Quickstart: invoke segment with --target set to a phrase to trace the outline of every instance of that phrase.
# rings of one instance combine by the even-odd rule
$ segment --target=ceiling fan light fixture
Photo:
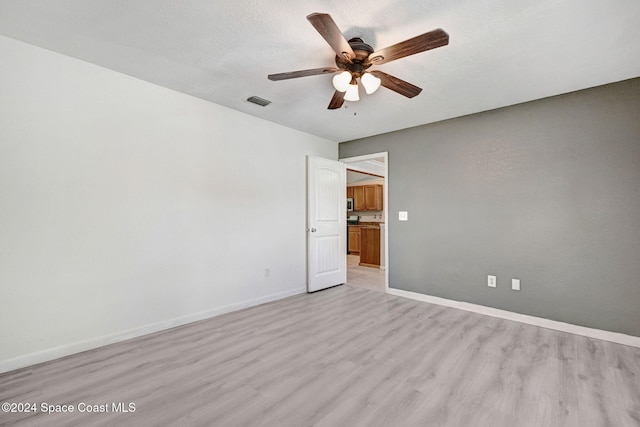
[[[344,71],[334,76],[332,82],[335,89],[340,92],[344,92],[348,90],[352,77],[351,73],[347,71]]]
[[[364,73],[361,78],[362,85],[364,86],[365,90],[368,95],[372,94],[380,87],[381,83],[381,79],[369,73]]]
[[[354,79],[352,79],[352,83],[349,84],[344,97],[344,100],[349,101],[359,101],[359,94],[357,82],[354,77]]]

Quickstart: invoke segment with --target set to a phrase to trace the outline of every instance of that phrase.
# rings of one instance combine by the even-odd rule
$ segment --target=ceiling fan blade
[[[350,61],[356,56],[353,50],[335,22],[329,14],[319,13],[314,13],[307,16],[307,19],[327,42],[339,57],[343,57]]]
[[[334,67],[323,67],[325,68],[320,68],[304,70],[273,74],[268,75],[268,79],[274,81],[303,77],[324,74],[328,74],[333,73],[340,70]]]
[[[338,109],[343,105],[344,101],[344,97],[346,92],[342,92],[336,91],[335,92],[332,98],[328,107],[328,109],[332,110],[334,109]]]
[[[378,70],[368,72],[381,79],[381,85],[406,97],[412,98],[418,95],[422,90],[421,88],[400,79],[396,77],[383,72]]]
[[[388,47],[371,53],[368,58],[367,63],[377,65],[382,64],[408,56],[426,51],[432,49],[447,45],[449,42],[449,36],[443,29],[437,29],[430,32],[423,34]]]

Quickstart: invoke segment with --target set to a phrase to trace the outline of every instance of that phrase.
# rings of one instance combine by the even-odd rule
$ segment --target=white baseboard
[[[208,310],[139,327],[77,342],[66,344],[13,358],[0,361],[0,373],[3,373],[52,360],[73,354],[93,349],[118,342],[202,320],[210,318],[227,313],[273,301],[306,292],[306,288],[299,288],[262,297]]]
[[[607,341],[640,348],[640,337],[585,327],[538,317],[503,310],[470,303],[457,301],[393,288],[388,288],[387,293],[398,296],[420,301],[464,310],[481,314],[536,326]]]

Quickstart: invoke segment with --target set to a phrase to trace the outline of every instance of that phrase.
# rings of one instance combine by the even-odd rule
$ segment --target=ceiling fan
[[[353,38],[347,41],[335,22],[329,14],[319,13],[307,15],[307,19],[327,42],[336,53],[335,62],[338,67],[327,67],[281,73],[268,75],[268,79],[275,81],[324,74],[340,73],[333,77],[333,85],[336,90],[329,104],[328,109],[339,109],[345,101],[359,101],[357,78],[362,83],[367,94],[375,92],[379,86],[383,86],[404,96],[412,98],[418,95],[422,89],[398,78],[378,70],[366,71],[373,65],[378,65],[432,49],[447,45],[449,41],[449,35],[441,29],[437,29],[382,49],[375,51],[360,38]]]

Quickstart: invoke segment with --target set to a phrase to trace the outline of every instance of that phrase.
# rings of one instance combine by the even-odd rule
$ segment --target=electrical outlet
[[[512,279],[512,290],[520,291],[518,290],[522,289],[520,287],[520,280],[518,279]]]
[[[492,275],[488,275],[488,278],[487,283],[489,287],[491,287],[495,288],[497,285],[497,277]]]
[[[406,211],[399,211],[399,221],[408,221],[408,212]]]

